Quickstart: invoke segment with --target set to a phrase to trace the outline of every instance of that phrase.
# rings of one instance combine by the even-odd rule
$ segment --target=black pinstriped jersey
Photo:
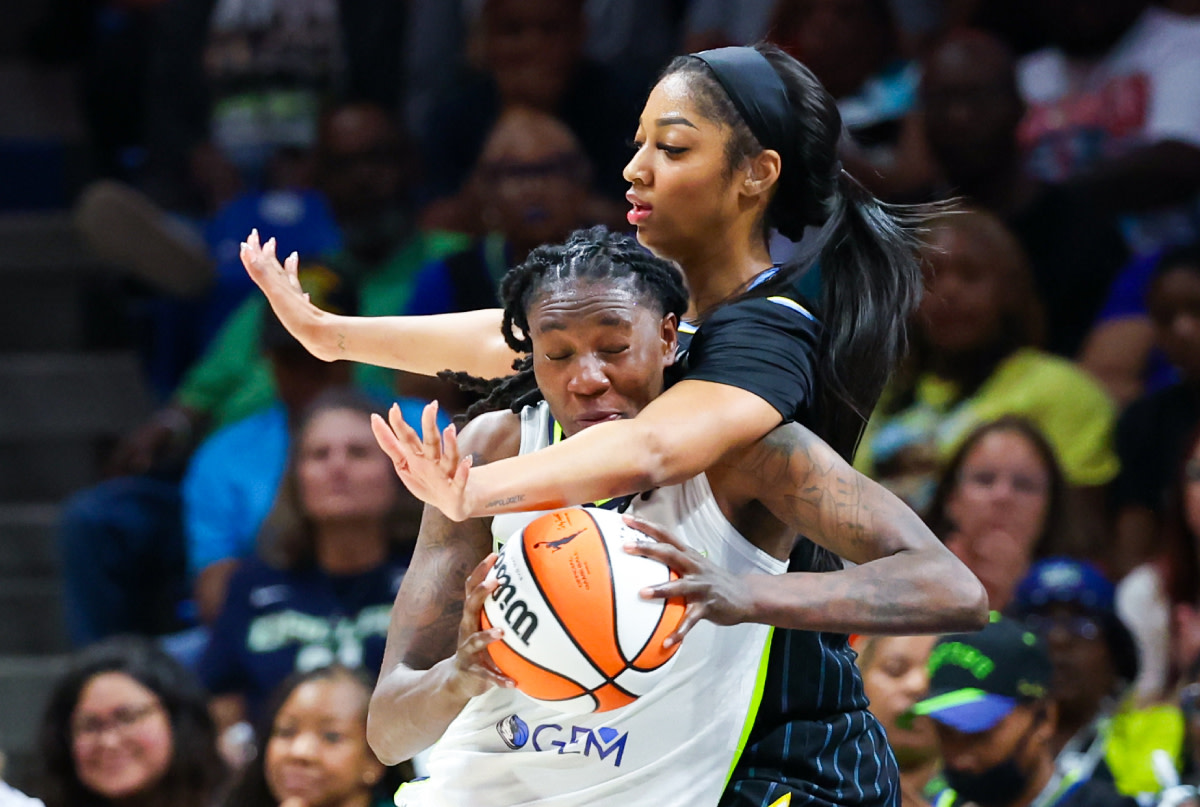
[[[724,807],[781,807],[805,804],[833,807],[899,805],[899,771],[881,725],[869,711],[854,653],[845,634],[776,629],[773,635],[763,691],[750,734],[720,804]],[[787,421],[811,424],[811,403],[814,397],[815,358],[821,326],[803,305],[790,297],[763,297],[740,300],[723,307],[697,329],[684,325],[680,330],[681,371],[688,378],[728,384],[755,393],[773,405]],[[788,565],[791,571],[828,571],[842,567],[839,559],[806,539],[800,539]]]

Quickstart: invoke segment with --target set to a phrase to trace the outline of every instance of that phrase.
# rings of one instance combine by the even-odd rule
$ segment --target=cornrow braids
[[[544,245],[533,249],[523,263],[509,270],[501,282],[499,295],[503,306],[502,334],[509,348],[525,356],[513,363],[515,375],[491,380],[445,371],[438,376],[486,397],[468,408],[464,423],[485,412],[508,408],[515,411],[540,399],[532,369],[532,342],[529,336],[528,310],[539,294],[552,285],[605,281],[631,284],[637,293],[656,306],[662,315],[674,314],[681,319],[687,308],[688,298],[682,275],[676,266],[645,251],[632,237],[609,231],[605,226],[574,231],[563,244]]]

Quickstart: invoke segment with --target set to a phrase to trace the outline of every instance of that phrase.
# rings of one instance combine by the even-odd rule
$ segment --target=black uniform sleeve
[[[816,353],[820,335],[820,325],[804,306],[790,298],[777,296],[743,300],[724,306],[704,322],[693,338],[688,353],[685,378],[720,383],[741,388],[758,396],[773,406],[786,422],[795,420],[812,401],[814,390]]]

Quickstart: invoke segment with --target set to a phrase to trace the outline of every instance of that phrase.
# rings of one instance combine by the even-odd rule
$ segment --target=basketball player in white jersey
[[[431,745],[430,778],[402,789],[397,802],[406,805],[717,804],[752,717],[769,624],[789,624],[788,609],[843,609],[847,626],[940,631],[980,625],[986,606],[977,582],[900,501],[851,470],[827,445],[792,423],[695,478],[631,498],[629,513],[664,524],[675,537],[649,550],[688,574],[689,618],[680,633],[688,634],[665,681],[631,706],[600,714],[565,716],[524,697],[490,664],[484,651],[503,628],[479,631],[479,610],[494,584],[484,584],[493,536],[504,539],[537,514],[455,523],[428,507],[410,571],[397,598],[381,677],[372,704],[367,734],[383,762],[398,762]],[[611,418],[632,417],[664,389],[664,373],[675,361],[678,318],[686,306],[686,293],[673,267],[640,251],[628,238],[593,230],[573,237],[565,247],[542,247],[505,279],[506,335],[515,350],[531,354],[523,372],[499,385],[484,406],[508,406],[515,398],[540,391],[545,400],[480,416],[461,435],[461,449],[480,463],[529,452]],[[748,613],[746,588],[777,585],[800,531],[860,567],[808,577],[812,598],[780,594],[780,612]],[[926,580],[890,581],[888,557],[919,561]],[[395,460],[397,435],[379,420],[375,433]],[[422,447],[434,457],[442,449],[436,438]],[[448,443],[445,457],[453,469],[456,449]],[[927,625],[912,621],[916,612],[929,613]],[[891,753],[879,746],[877,764]]]

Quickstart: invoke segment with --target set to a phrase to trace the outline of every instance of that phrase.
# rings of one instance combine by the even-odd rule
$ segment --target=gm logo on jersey
[[[508,747],[516,751],[530,744],[533,751],[562,754],[579,754],[602,761],[610,761],[613,766],[619,768],[622,762],[628,735],[610,727],[591,728],[582,726],[565,726],[553,723],[539,724],[531,730],[526,722],[514,714],[499,721],[496,725],[497,732]]]

